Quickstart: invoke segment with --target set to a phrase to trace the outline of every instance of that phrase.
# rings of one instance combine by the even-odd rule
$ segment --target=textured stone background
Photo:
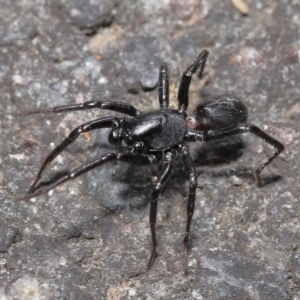
[[[249,109],[249,122],[262,128],[285,144],[284,161],[278,159],[262,173],[267,184],[259,190],[251,173],[273,150],[264,143],[248,134],[213,144],[193,144],[191,148],[199,174],[199,185],[190,248],[187,255],[181,250],[186,218],[187,181],[179,159],[174,175],[160,198],[157,231],[159,246],[157,259],[149,273],[145,269],[152,248],[148,221],[151,181],[162,166],[142,167],[111,163],[58,188],[48,195],[39,197],[33,204],[14,201],[26,193],[47,153],[75,127],[91,119],[114,114],[107,111],[93,111],[54,115],[38,115],[23,117],[1,115],[0,232],[0,299],[274,299],[300,299],[300,230],[299,187],[300,53],[300,5],[298,0],[248,0],[249,14],[245,16],[229,1],[187,0],[142,1],[118,0],[34,0],[12,1],[0,0],[0,110],[4,113],[100,99],[125,101],[144,111],[158,108],[157,90],[158,68],[162,61],[168,62],[170,75],[171,105],[176,107],[176,93],[181,74],[203,48],[210,50],[210,58],[203,79],[194,78],[191,88],[190,110],[204,97],[230,92],[244,99]],[[83,164],[111,150],[107,142],[107,130],[101,130],[80,138],[52,163],[44,175],[44,180]]]

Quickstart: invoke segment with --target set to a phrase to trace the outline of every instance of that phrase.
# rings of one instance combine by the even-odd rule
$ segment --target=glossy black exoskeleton
[[[145,148],[148,152],[168,150],[176,145],[183,140],[187,132],[187,124],[184,115],[175,110],[163,108],[163,109],[141,115],[128,121],[128,123],[124,127],[124,141],[128,146],[133,146],[137,143],[142,142]]]
[[[162,188],[170,177],[173,169],[173,162],[175,155],[179,153],[189,174],[189,192],[187,200],[187,221],[183,245],[187,248],[194,208],[197,183],[197,174],[187,143],[196,141],[207,142],[218,140],[241,133],[250,132],[274,147],[275,151],[255,172],[258,186],[262,186],[261,171],[285,148],[280,142],[270,136],[254,125],[247,124],[247,109],[243,102],[234,96],[222,95],[205,100],[198,105],[191,116],[187,117],[186,112],[189,102],[189,87],[193,75],[198,71],[201,78],[209,52],[204,49],[198,56],[194,63],[187,68],[182,76],[178,92],[178,109],[169,109],[169,88],[167,68],[164,64],[160,67],[159,76],[159,99],[160,109],[155,111],[145,113],[126,103],[110,101],[91,101],[80,104],[68,105],[20,113],[15,115],[26,115],[49,112],[56,113],[97,108],[111,110],[131,116],[132,118],[105,117],[94,120],[81,125],[72,131],[64,141],[51,151],[43,163],[27,195],[22,200],[29,199],[44,194],[61,184],[105,163],[115,160],[141,165],[151,164],[163,159],[164,161],[162,171],[152,189],[150,209],[150,224],[153,248],[147,267],[149,270],[155,258],[157,244],[155,230],[158,197]],[[83,133],[101,128],[112,128],[108,138],[111,144],[120,148],[119,153],[108,153],[93,161],[72,171],[46,187],[36,187],[46,166]]]
[[[229,95],[221,95],[203,101],[197,106],[195,110],[191,116],[187,118],[189,128],[196,129],[200,131],[208,131],[230,127],[236,126],[239,124],[246,123],[248,116],[247,108],[243,102],[237,98],[233,96]]]

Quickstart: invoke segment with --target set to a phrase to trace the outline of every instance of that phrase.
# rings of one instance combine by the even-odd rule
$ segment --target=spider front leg
[[[37,183],[41,177],[43,172],[48,164],[54,159],[65,149],[71,144],[83,133],[93,130],[103,128],[108,128],[112,127],[113,128],[112,132],[117,131],[119,127],[120,127],[126,122],[126,118],[107,117],[88,122],[81,125],[72,131],[67,138],[52,150],[46,158],[43,163],[37,175],[35,180],[31,186],[28,192],[30,195],[34,190]],[[116,134],[114,137],[111,133],[110,137],[111,141],[113,138],[117,139]]]
[[[202,132],[195,130],[189,129],[186,139],[190,141],[194,141],[198,140],[204,142],[208,142],[216,140],[220,140],[237,134],[249,132],[264,140],[267,143],[274,147],[275,151],[260,167],[256,169],[255,173],[257,184],[261,188],[263,185],[262,180],[260,174],[264,168],[272,162],[284,149],[284,145],[280,142],[269,135],[256,126],[251,124],[239,124],[234,127],[216,130],[206,131],[208,132]]]
[[[209,53],[207,50],[203,50],[198,56],[195,62],[190,66],[186,69],[182,76],[178,92],[178,105],[179,103],[178,109],[181,113],[185,112],[188,107],[189,103],[189,89],[191,81],[193,74],[195,74],[199,69],[199,78],[201,78],[203,74],[204,69]]]
[[[51,190],[55,189],[58,186],[62,184],[67,181],[71,180],[89,171],[106,163],[114,160],[121,161],[138,165],[145,165],[154,163],[160,160],[162,156],[159,154],[146,154],[124,153],[106,153],[102,157],[82,166],[72,171],[68,174],[60,178],[56,181],[45,188],[34,192],[30,194],[19,199],[20,200],[26,200],[45,194]]]
[[[149,217],[150,225],[152,240],[152,251],[147,267],[148,271],[150,269],[153,263],[156,252],[157,244],[155,228],[157,215],[157,205],[158,197],[163,187],[169,179],[173,171],[173,160],[175,156],[175,151],[171,150],[169,150],[169,151],[165,153],[164,160],[164,164],[163,169],[157,181],[154,185],[151,196],[150,215]]]
[[[34,114],[45,113],[60,113],[73,111],[77,111],[91,109],[96,109],[94,108],[110,110],[125,114],[134,117],[140,115],[142,112],[133,106],[123,102],[107,101],[88,101],[83,103],[59,106],[48,108],[33,110],[22,112],[11,113],[11,115],[16,115],[25,116]]]

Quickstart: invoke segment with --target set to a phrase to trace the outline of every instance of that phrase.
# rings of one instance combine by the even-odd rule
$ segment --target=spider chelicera
[[[126,103],[111,101],[89,101],[81,104],[67,105],[25,112],[15,114],[24,115],[43,113],[58,113],[96,108],[111,110],[131,116],[133,118],[121,117],[105,117],[87,122],[74,129],[65,140],[53,149],[44,161],[37,175],[26,196],[22,200],[29,199],[46,193],[59,185],[103,164],[114,160],[127,162],[132,164],[141,165],[153,164],[163,159],[164,163],[160,175],[154,184],[151,195],[150,214],[150,224],[152,239],[152,250],[147,269],[151,268],[155,257],[157,244],[155,229],[158,198],[163,187],[171,176],[173,169],[173,162],[177,152],[181,155],[184,165],[189,175],[189,191],[187,199],[187,220],[183,245],[187,249],[192,218],[193,217],[197,182],[197,174],[192,158],[189,153],[188,142],[206,142],[220,140],[237,134],[250,132],[274,147],[275,151],[255,172],[258,186],[263,186],[260,174],[265,167],[283,151],[284,145],[254,125],[247,123],[247,109],[243,102],[234,96],[226,95],[217,96],[203,101],[198,105],[191,116],[187,117],[186,111],[189,104],[189,87],[193,74],[199,71],[199,77],[201,77],[209,54],[208,50],[203,50],[198,56],[194,63],[187,68],[182,76],[178,92],[178,109],[169,109],[169,88],[167,66],[163,63],[159,70],[158,94],[160,109],[149,112],[143,112]],[[47,165],[82,134],[99,128],[111,128],[108,138],[109,143],[120,148],[119,153],[109,153],[72,171],[46,187],[39,188],[37,185]]]

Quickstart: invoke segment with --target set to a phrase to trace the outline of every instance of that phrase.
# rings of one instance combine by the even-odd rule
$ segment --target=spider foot
[[[186,236],[183,241],[183,249],[186,253],[188,250],[188,245],[189,247],[188,240],[188,236]]]
[[[147,267],[147,271],[149,271],[151,268],[153,264],[155,259],[157,256],[156,249],[153,249],[150,257],[149,260]]]

